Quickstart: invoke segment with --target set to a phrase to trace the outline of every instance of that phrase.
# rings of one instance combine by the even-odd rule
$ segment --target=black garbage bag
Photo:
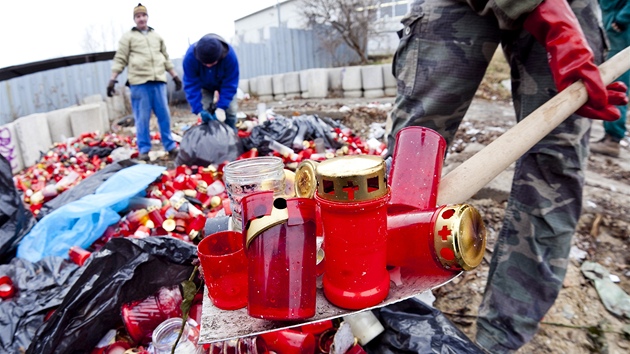
[[[60,257],[50,256],[35,263],[19,258],[15,258],[8,264],[0,265],[0,275],[6,275],[10,277],[16,290],[15,294],[12,298],[0,302],[0,353],[20,353],[26,350],[34,337],[37,329],[42,324],[47,313],[51,310],[60,305],[72,286],[81,274],[82,268]]]
[[[334,139],[333,134],[333,129],[337,126],[333,126],[320,118],[316,115],[311,115],[307,116],[299,116],[294,118],[294,123],[298,128],[298,133],[296,137],[299,140],[308,140],[306,141],[314,140],[321,137],[324,141],[325,148],[330,148],[337,149],[341,147],[341,143]],[[300,147],[303,141],[294,141],[294,146]]]
[[[35,225],[36,221],[31,212],[24,204],[20,194],[14,184],[13,179],[11,166],[4,156],[0,155],[0,263],[4,264],[14,257],[18,245],[22,239],[30,230]]]
[[[366,345],[364,349],[369,353],[379,354],[398,353],[423,353],[483,354],[483,351],[462,332],[440,311],[428,305],[417,299],[413,298],[384,307],[374,312],[386,330]]]
[[[291,147],[291,145],[298,132],[298,128],[293,124],[293,120],[280,116],[276,116],[274,119],[265,121],[262,125],[255,126],[248,137],[242,139],[244,151],[248,151],[253,148],[257,148],[260,155],[267,155],[272,152],[268,144],[273,140],[288,147]]]
[[[110,177],[121,170],[136,164],[133,160],[128,159],[113,163],[86,178],[73,187],[47,202],[42,207],[39,214],[37,215],[37,219],[40,220],[45,216],[57,209],[71,202],[78,200],[87,195],[94,193],[98,187]]]
[[[26,353],[40,354],[49,353],[89,353],[107,332],[122,323],[120,306],[131,301],[142,299],[157,292],[161,287],[177,285],[190,277],[194,268],[191,262],[197,258],[195,245],[170,237],[150,237],[145,239],[113,238],[100,250],[92,254],[85,265],[81,275],[68,292],[63,301],[50,318],[39,328]]]
[[[219,121],[209,121],[209,122],[194,126],[185,132],[180,145],[180,150],[175,162],[178,165],[188,165],[207,166],[211,164],[217,165],[227,161],[235,161],[243,152],[243,147],[240,140],[231,128]]]

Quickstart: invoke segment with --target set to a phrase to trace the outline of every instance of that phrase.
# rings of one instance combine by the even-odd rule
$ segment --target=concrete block
[[[71,127],[75,137],[77,137],[84,133],[98,131],[103,134],[103,122],[101,116],[101,108],[100,104],[90,104],[76,107],[70,112]]]
[[[308,77],[309,98],[325,98],[328,93],[328,80],[327,69],[310,69]]]
[[[364,90],[384,90],[383,68],[377,65],[370,65],[368,66],[361,66],[361,74],[362,86]]]
[[[328,68],[328,73],[329,87],[331,91],[341,91],[343,90],[342,85],[342,77],[344,69],[345,68],[330,68],[329,70]]]
[[[51,139],[53,143],[60,142],[64,142],[66,139],[74,136],[71,123],[70,117],[70,113],[76,106],[66,108],[52,111],[45,113],[46,115]],[[108,106],[103,102],[106,107]]]
[[[102,129],[99,131],[104,134],[110,131],[111,123],[109,117],[107,105],[105,102],[101,101],[102,102],[98,102],[98,103],[100,107],[100,116],[102,125]]]
[[[268,96],[273,94],[273,90],[272,77],[271,75],[263,75],[265,76],[260,76],[256,78],[257,82],[257,91],[259,96]]]
[[[243,79],[239,80],[238,88],[239,88],[245,93],[250,93],[249,88],[249,81],[251,80],[246,79]]]
[[[300,85],[300,74],[297,72],[290,72],[284,74],[284,84],[285,94],[288,96],[294,96],[301,92]]]
[[[349,91],[344,91],[344,97],[347,98],[361,98],[363,95],[363,91],[361,90],[353,90]]]
[[[264,102],[270,102],[274,100],[274,99],[273,95],[263,95],[259,96],[259,101]]]
[[[94,94],[96,95],[92,95],[84,97],[81,101],[81,104],[86,105],[84,104],[98,103],[103,102],[103,97],[100,95],[102,94]]]
[[[363,93],[363,97],[368,98],[380,98],[385,96],[384,90],[382,89],[372,89],[370,90],[364,90]]]
[[[108,117],[113,120],[116,120],[123,117],[127,115],[127,109],[125,103],[127,99],[125,95],[117,94],[112,97],[105,97],[105,101],[107,105],[108,113]]]
[[[302,93],[302,97],[304,98],[304,94],[306,93],[308,97],[308,84],[310,72],[310,68],[309,70],[303,70],[299,72],[300,88],[300,89]]]
[[[352,66],[344,68],[342,76],[342,87],[344,91],[351,91],[362,90],[361,66]]]
[[[272,87],[274,96],[284,96],[285,92],[284,81],[284,74],[278,74],[272,76]]]
[[[388,63],[390,64],[383,64],[381,65],[383,73],[384,85],[386,89],[389,88],[394,88],[394,90],[397,86],[397,81],[395,77],[392,72],[392,63]]]
[[[39,161],[42,154],[47,152],[51,148],[52,142],[46,114],[42,113],[38,113],[18,118],[15,122],[15,129],[25,167],[30,167]]]
[[[395,88],[386,88],[384,91],[385,96],[388,97],[395,97],[397,94],[397,89]]]
[[[258,96],[257,82],[257,78],[252,78],[248,80],[249,82],[249,92],[251,96]]]
[[[15,127],[16,123],[14,122],[13,122],[0,126],[0,154],[4,156],[10,164],[13,175],[24,169],[24,164],[20,147],[18,138]]]

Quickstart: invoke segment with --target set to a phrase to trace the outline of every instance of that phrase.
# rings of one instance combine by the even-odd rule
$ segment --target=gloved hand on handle
[[[594,57],[577,20],[566,0],[544,0],[541,4],[526,17],[524,24],[524,29],[531,33],[547,49],[549,65],[556,85],[559,92],[581,79],[585,86],[589,96],[588,102],[575,113],[579,115],[590,118],[611,121],[617,120],[620,116],[620,111],[614,106],[628,104],[628,99],[626,93],[627,89],[626,85],[620,82],[615,82],[605,87],[602,80],[597,66],[594,62]]]
[[[117,80],[115,80],[111,79],[108,84],[107,89],[107,96],[109,97],[113,97],[113,95],[115,92],[115,85],[117,82]]]
[[[215,111],[215,113],[216,119],[220,121],[220,122],[224,122],[226,118],[226,114],[225,110],[221,108],[217,108]]]

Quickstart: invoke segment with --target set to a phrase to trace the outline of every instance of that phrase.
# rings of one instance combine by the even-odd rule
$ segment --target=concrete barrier
[[[284,84],[285,94],[286,98],[299,98],[301,94],[300,81],[300,74],[297,72],[290,72],[284,74]]]
[[[309,91],[308,98],[325,98],[328,93],[328,78],[327,69],[321,69],[310,69],[308,76],[308,85]]]
[[[392,72],[392,62],[387,64],[383,64],[381,65],[383,73],[385,95],[389,97],[396,96],[397,92],[397,81],[395,77]]]
[[[259,96],[258,90],[257,87],[258,87],[257,82],[257,78],[252,78],[248,80],[249,82],[249,92],[251,96]]]
[[[300,87],[301,93],[301,97],[307,99],[305,98],[309,98],[309,89],[308,85],[309,81],[310,70],[303,70],[299,72]]]
[[[256,78],[257,82],[257,88],[258,96],[269,96],[273,95],[273,91],[272,76],[270,75],[262,75],[264,76],[259,76]]]
[[[112,121],[123,117],[127,115],[127,109],[125,103],[127,97],[121,94],[117,94],[112,97],[106,97],[105,99],[106,105],[107,103],[108,116]]]
[[[82,106],[83,105],[87,104],[103,102],[103,97],[99,94],[94,94],[96,95],[92,95],[84,97],[81,101]]]
[[[336,97],[342,97],[343,93],[342,81],[342,77],[344,68],[329,68],[328,71],[329,89],[331,96]]]
[[[50,134],[51,139],[53,143],[60,142],[64,142],[68,138],[73,137],[74,135],[72,128],[70,117],[70,113],[76,106],[67,107],[67,108],[51,111],[46,113],[47,122]]]
[[[284,76],[284,74],[278,74],[272,76],[272,84],[273,96],[275,100],[283,100],[285,97]]]
[[[15,127],[16,123],[12,122],[7,124],[0,126],[0,155],[4,156],[10,164],[13,174],[17,173],[25,168],[24,164],[18,138]]]
[[[98,131],[103,134],[103,125],[101,115],[101,104],[89,104],[76,107],[70,112],[70,119],[73,133],[75,137],[77,137],[84,133]]]
[[[246,79],[242,79],[240,80],[239,81],[238,88],[239,88],[245,93],[250,93],[249,82],[251,80]]]
[[[52,143],[46,114],[42,113],[38,113],[18,118],[15,122],[15,130],[25,168],[30,167],[39,161],[42,153],[46,153],[51,147]]]
[[[100,114],[101,122],[102,126],[101,133],[108,133],[110,130],[111,126],[111,122],[108,113],[107,104],[102,101],[98,102],[98,103],[100,107]]]
[[[377,65],[372,65],[368,66],[364,66],[360,67],[361,71],[361,77],[364,97],[369,98],[385,97],[384,88],[383,71],[381,67]]]
[[[345,67],[342,74],[342,86],[344,93],[344,97],[351,98],[358,98],[363,96],[362,87],[361,71],[361,67],[357,66],[352,66],[350,67]]]

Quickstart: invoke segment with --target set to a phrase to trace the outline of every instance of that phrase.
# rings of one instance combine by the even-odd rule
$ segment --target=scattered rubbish
[[[607,310],[618,316],[625,316],[626,318],[630,318],[630,296],[626,293],[610,279],[610,273],[605,267],[595,262],[585,261],[580,268],[584,276],[592,280],[603,304]]]

